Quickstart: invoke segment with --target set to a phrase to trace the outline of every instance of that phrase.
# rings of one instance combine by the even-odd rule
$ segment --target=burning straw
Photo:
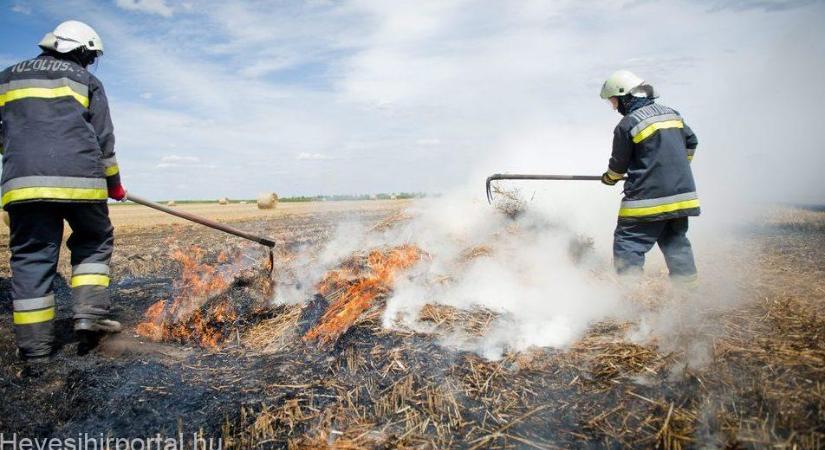
[[[240,284],[248,284],[252,281],[261,279],[260,269],[255,268],[260,262],[241,251],[230,257],[225,251],[218,254],[213,264],[205,262],[205,252],[201,247],[194,246],[185,251],[179,248],[173,248],[170,253],[170,257],[180,264],[181,274],[173,287],[176,294],[172,299],[159,300],[147,309],[144,321],[137,326],[136,331],[140,335],[156,341],[192,342],[202,347],[214,348],[230,334],[230,328],[239,318],[239,305],[226,295],[228,290]],[[258,283],[254,290],[263,293],[271,291],[267,283]]]
[[[340,269],[329,272],[319,284],[317,291],[331,303],[317,325],[305,333],[304,339],[308,341],[316,340],[323,346],[333,343],[355,323],[365,311],[371,307],[376,298],[387,294],[392,287],[397,273],[414,265],[423,256],[423,252],[415,246],[405,245],[385,251],[375,250],[371,252],[364,258],[353,258]]]

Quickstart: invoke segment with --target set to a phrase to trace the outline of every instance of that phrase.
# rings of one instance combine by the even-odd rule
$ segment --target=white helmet
[[[656,96],[651,86],[645,84],[644,80],[627,70],[619,70],[611,75],[603,84],[600,95],[602,99],[607,99],[611,97],[620,97],[629,93],[639,97],[654,97]]]
[[[58,25],[53,31],[46,34],[38,45],[42,48],[48,50],[53,50],[62,53],[67,53],[80,47],[85,47],[91,51],[95,51],[101,54],[103,53],[103,44],[101,39],[94,29],[81,21],[69,20]]]

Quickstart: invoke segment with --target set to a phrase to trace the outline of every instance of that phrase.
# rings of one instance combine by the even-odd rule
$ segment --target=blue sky
[[[597,95],[601,82],[616,68],[630,68],[657,86],[665,103],[680,110],[700,137],[700,148],[695,164],[700,191],[737,192],[749,198],[825,202],[821,171],[825,161],[818,117],[825,100],[820,84],[825,63],[825,5],[820,1],[512,1],[260,1],[86,0],[46,1],[0,1],[0,66],[36,55],[36,41],[63,19],[83,20],[99,30],[107,52],[94,70],[107,88],[115,124],[118,156],[127,189],[155,198],[250,198],[260,191],[275,191],[283,195],[449,190],[457,186],[481,184],[486,173],[505,171],[602,173],[609,153],[612,129],[619,118]]]

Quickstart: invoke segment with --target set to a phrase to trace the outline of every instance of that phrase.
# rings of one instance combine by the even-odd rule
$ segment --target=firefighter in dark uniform
[[[108,214],[107,199],[124,200],[126,193],[121,184],[114,148],[113,128],[106,96],[101,82],[85,69],[104,51],[101,39],[92,28],[82,22],[66,21],[45,36],[39,45],[43,52],[36,58],[18,63],[0,72],[0,142],[2,146],[2,205],[9,215],[14,330],[21,358],[29,360],[42,360],[49,357],[54,348],[55,300],[53,290],[65,220],[73,231],[66,244],[71,252],[74,330],[82,335],[120,331],[120,324],[108,318],[110,303],[108,289],[113,240],[113,229]]]
[[[614,185],[625,176],[624,195],[619,211],[613,250],[615,268],[619,274],[639,274],[642,270],[646,253],[657,243],[663,253],[672,279],[689,283],[696,279],[696,269],[691,245],[687,237],[688,216],[699,216],[700,208],[690,164],[697,146],[697,138],[677,111],[654,102],[656,96],[653,88],[631,72],[622,70],[613,74],[604,84],[601,91],[601,97],[610,101],[615,109],[624,116],[614,130],[613,149],[607,170],[602,177],[603,184]]]

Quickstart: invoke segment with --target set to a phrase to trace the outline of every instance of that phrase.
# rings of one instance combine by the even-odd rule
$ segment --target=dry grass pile
[[[494,207],[511,219],[515,219],[522,215],[526,209],[527,202],[523,197],[520,190],[517,188],[506,189],[496,184],[491,187],[491,191],[494,195]]]

